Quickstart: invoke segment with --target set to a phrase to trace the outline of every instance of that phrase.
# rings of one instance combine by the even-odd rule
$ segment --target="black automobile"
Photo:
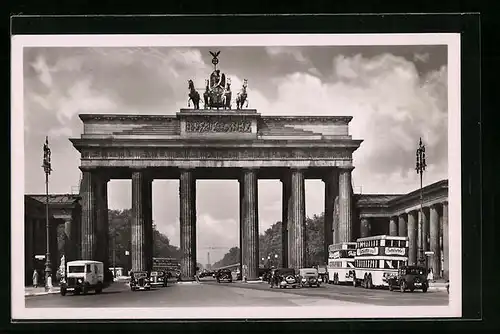
[[[427,292],[429,285],[427,277],[427,268],[420,266],[404,266],[399,269],[397,275],[393,276],[388,279],[389,290],[392,291],[398,288],[402,293],[409,289],[411,293],[416,289],[420,289],[424,292]]]
[[[137,271],[131,273],[130,287],[132,291],[145,290],[150,290],[151,288],[150,277],[148,272],[144,271]]]
[[[215,276],[216,276],[217,283],[221,283],[219,282],[224,281],[232,282],[232,272],[228,269],[221,269],[217,271]]]
[[[300,286],[300,281],[293,268],[280,268],[276,269],[273,269],[271,273],[271,277],[269,281],[270,283],[270,288],[279,287],[280,289],[290,286],[293,288]]]
[[[161,270],[156,270],[158,271],[152,271],[150,275],[150,285],[153,287],[167,287],[168,277],[167,279],[167,274],[165,271]]]

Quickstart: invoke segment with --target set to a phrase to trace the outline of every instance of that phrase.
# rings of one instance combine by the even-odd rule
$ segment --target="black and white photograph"
[[[436,34],[166,35],[59,35],[15,36],[12,40],[12,182],[12,301],[12,319],[96,319],[365,318],[462,317],[460,119],[460,35]]]

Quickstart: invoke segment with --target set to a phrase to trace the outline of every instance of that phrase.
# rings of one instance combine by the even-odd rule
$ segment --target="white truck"
[[[95,291],[96,294],[100,294],[104,288],[105,288],[109,285],[104,278],[104,267],[102,262],[87,260],[80,260],[76,261],[67,262],[65,275],[61,280],[61,284],[60,295],[65,296],[67,292],[71,292],[77,295],[81,293],[86,294],[90,291]]]

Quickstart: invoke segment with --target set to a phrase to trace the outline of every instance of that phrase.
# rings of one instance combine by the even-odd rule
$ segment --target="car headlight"
[[[66,283],[66,282],[65,278],[61,278],[61,283]]]
[[[303,277],[302,282],[306,282],[306,279],[304,278]]]
[[[83,281],[80,277],[78,280],[78,283],[83,283]]]

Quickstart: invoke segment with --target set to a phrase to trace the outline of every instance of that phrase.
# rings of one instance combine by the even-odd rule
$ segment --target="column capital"
[[[340,166],[336,168],[340,169],[339,170],[339,172],[351,172],[356,168],[353,166]]]
[[[449,201],[447,200],[440,202],[440,204],[445,205],[449,205]]]
[[[257,172],[260,168],[261,167],[245,167],[240,169],[243,171],[253,172]]]

